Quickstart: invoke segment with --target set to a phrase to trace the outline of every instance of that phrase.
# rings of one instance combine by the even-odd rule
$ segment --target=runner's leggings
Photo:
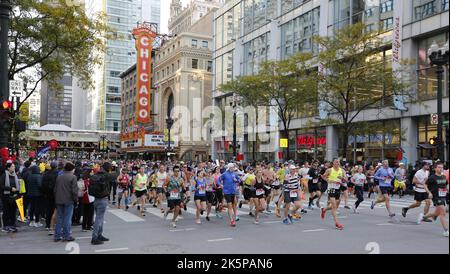
[[[360,204],[360,203],[364,201],[363,194],[363,186],[355,186],[355,192],[358,200],[355,203],[355,208],[357,208]]]

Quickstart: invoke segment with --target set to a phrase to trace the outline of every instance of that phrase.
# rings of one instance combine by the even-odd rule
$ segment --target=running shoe
[[[233,227],[237,226],[236,225],[234,220],[231,220],[230,225]]]
[[[176,228],[176,223],[174,222],[172,222],[171,225],[172,228]]]
[[[443,236],[445,237],[449,237],[449,232],[447,229],[445,232],[444,230]]]
[[[408,208],[402,208],[402,216],[405,217],[406,217],[407,212]]]
[[[303,210],[302,208],[301,213],[306,214],[307,212],[304,208]]]
[[[371,210],[373,210],[375,206],[375,202],[373,201],[372,200],[371,207],[370,206]]]
[[[428,222],[429,223],[433,221],[428,218],[425,218],[424,216],[423,221],[424,222]]]
[[[241,219],[237,216],[236,215],[235,221],[239,221]]]
[[[254,215],[251,211],[249,214],[249,216],[254,217]]]
[[[286,217],[283,221],[283,223],[287,225],[291,224],[291,223]]]
[[[209,216],[206,216],[206,219],[209,223],[210,219]]]
[[[353,205],[352,209],[353,209],[354,214],[359,214],[359,212],[356,207],[356,206]]]
[[[346,209],[352,209],[350,207],[346,205],[346,206],[343,207]]]
[[[337,228],[335,229],[342,230],[343,230],[344,226],[342,224],[338,223],[336,223],[335,227]]]
[[[321,218],[324,219],[325,217],[326,212],[325,208],[322,208],[321,211]]]
[[[242,208],[242,201],[240,201],[239,204],[239,208]]]
[[[293,224],[293,217],[292,216],[288,214],[288,218],[291,224],[292,222]]]
[[[164,214],[164,220],[166,220],[169,213],[169,211],[166,211]]]
[[[420,213],[418,219],[417,220],[417,224],[420,225],[423,220],[424,214],[422,213]]]
[[[259,220],[257,218],[254,222],[254,224],[259,224]]]
[[[197,219],[196,222],[196,224],[201,224],[201,223],[200,219]]]

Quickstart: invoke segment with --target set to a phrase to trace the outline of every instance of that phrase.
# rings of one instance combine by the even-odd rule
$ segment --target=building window
[[[380,13],[383,13],[388,12],[393,10],[393,0],[390,0],[380,4]]]
[[[172,73],[176,72],[175,71],[175,65],[173,64],[171,65]]]
[[[366,10],[365,11],[365,16],[368,18],[373,16],[375,11],[375,8],[371,8]]]
[[[415,7],[415,14],[416,20],[420,20],[427,17],[431,16],[436,13],[435,5],[435,1],[432,1],[417,7]]]
[[[366,32],[371,32],[375,30],[374,25],[375,24],[369,24],[367,25],[366,26]]]
[[[445,11],[449,10],[449,0],[442,0],[441,7],[441,11]]]
[[[209,47],[208,42],[209,41],[202,41],[202,47],[206,49],[208,49],[208,45]]]
[[[191,45],[193,48],[197,48],[198,41],[194,39],[192,39],[191,44]]]
[[[207,64],[207,72],[212,72],[212,66],[213,62],[212,61],[208,61]]]
[[[198,69],[198,59],[192,59],[192,67],[191,65],[192,69]]]
[[[383,20],[381,20],[381,29],[385,31],[390,30],[393,28],[393,17],[388,18]]]
[[[113,127],[113,131],[119,131],[119,122],[115,121],[114,120]]]

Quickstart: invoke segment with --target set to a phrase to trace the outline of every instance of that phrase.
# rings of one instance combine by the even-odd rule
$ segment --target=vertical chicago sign
[[[151,104],[150,100],[151,84],[151,62],[152,44],[156,36],[156,32],[152,30],[151,26],[144,23],[133,30],[133,35],[136,41],[137,57],[137,74],[136,87],[138,92],[137,96],[136,122],[144,124],[151,122],[151,117],[150,108]]]

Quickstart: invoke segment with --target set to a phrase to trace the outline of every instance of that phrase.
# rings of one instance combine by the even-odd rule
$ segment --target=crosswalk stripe
[[[109,209],[108,212],[125,221],[126,222],[141,222],[145,221],[145,220],[133,214],[123,210],[119,209]]]

